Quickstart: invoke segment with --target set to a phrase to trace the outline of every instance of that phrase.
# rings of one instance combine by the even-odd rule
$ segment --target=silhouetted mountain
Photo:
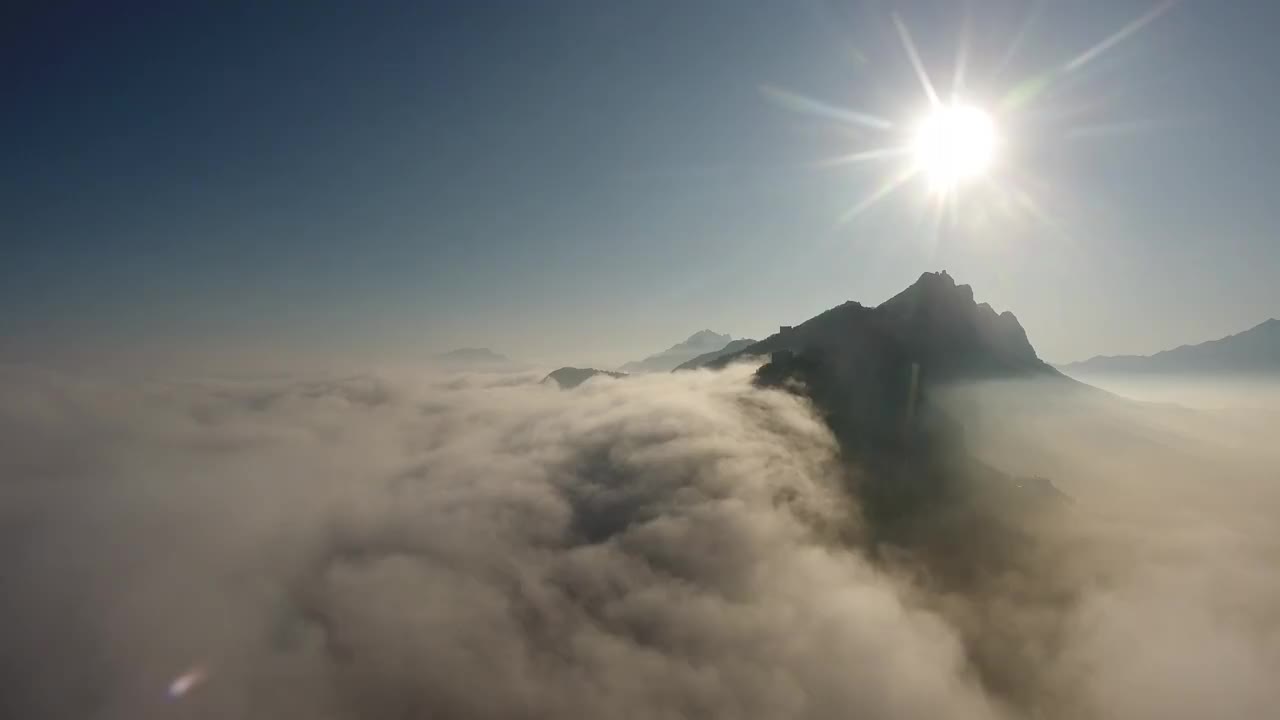
[[[722,348],[702,354],[677,366],[673,371],[697,369],[708,365],[723,355],[736,353],[756,343],[756,340],[744,338],[730,342]]]
[[[1065,498],[1047,478],[1014,476],[978,460],[965,445],[965,423],[971,420],[962,407],[945,406],[934,398],[946,388],[972,387],[968,380],[1043,378],[1044,385],[1068,395],[1088,387],[1066,378],[1039,359],[1015,317],[974,301],[972,290],[944,273],[927,273],[907,289],[874,309],[850,301],[711,364],[723,365],[743,356],[769,356],[755,374],[755,383],[806,396],[834,434],[849,471],[850,489],[858,498],[872,543],[909,549],[928,563],[929,571],[949,585],[960,586],[986,576],[997,577],[1019,561],[1017,551],[1041,514],[1065,507]]]
[[[717,368],[744,356],[770,356],[755,376],[761,385],[799,389],[815,403],[848,453],[876,455],[929,452],[959,440],[960,427],[926,401],[931,388],[958,381],[1041,377],[1072,386],[1079,385],[1040,360],[1012,312],[997,314],[989,305],[976,303],[969,285],[957,285],[946,272],[923,274],[915,284],[873,309],[851,301],[822,313],[797,326],[787,328],[736,353],[724,355],[709,364]]]
[[[874,309],[850,301],[734,353],[726,354],[708,364],[718,368],[742,356],[765,356],[778,351],[824,355],[837,366],[847,366],[851,371],[877,357],[892,355],[920,366],[921,376],[931,382],[952,380],[1059,374],[1052,367],[1040,360],[1015,316],[1009,312],[998,314],[986,303],[976,303],[969,285],[957,285],[947,272],[925,273],[913,285]]]
[[[941,379],[964,379],[993,376],[997,377],[1056,372],[1038,357],[1016,317],[1008,311],[998,314],[986,303],[976,304],[970,285],[957,285],[946,272],[924,274],[915,284],[879,306],[875,311],[888,326],[891,332],[905,347],[909,355],[932,375]]]
[[[1280,374],[1280,320],[1270,319],[1246,331],[1219,339],[1194,345],[1186,345],[1149,356],[1098,356],[1085,361],[1059,366],[1060,370],[1072,374],[1140,373],[1147,374]]]
[[[562,389],[571,389],[598,375],[603,375],[615,378],[626,377],[626,373],[608,371],[591,368],[579,368],[566,366],[553,371],[543,379],[542,383],[554,382]]]
[[[643,360],[629,362],[618,368],[624,372],[633,373],[656,372],[666,372],[674,369],[681,364],[704,354],[721,350],[733,339],[729,334],[722,335],[705,329],[691,335],[688,339],[664,351],[648,357]]]

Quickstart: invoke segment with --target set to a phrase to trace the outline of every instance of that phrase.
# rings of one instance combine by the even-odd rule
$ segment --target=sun
[[[1020,165],[1043,138],[1027,135],[1027,130],[1044,130],[1042,117],[1076,117],[1080,112],[1041,104],[1054,98],[1053,88],[1084,77],[1084,69],[1175,7],[1178,0],[1154,0],[1153,8],[1074,56],[1024,78],[1005,83],[1000,77],[1022,43],[1036,13],[1029,14],[995,66],[982,67],[971,64],[968,17],[962,27],[948,87],[936,86],[903,18],[894,11],[890,16],[905,58],[919,83],[926,113],[913,119],[837,105],[766,84],[759,89],[769,99],[786,108],[833,121],[857,140],[851,151],[813,161],[815,168],[889,165],[854,203],[838,217],[842,226],[917,181],[925,190],[923,201],[913,205],[929,214],[935,242],[944,228],[963,222],[988,223],[999,217],[1022,218],[1044,225],[1059,234],[1066,233],[1060,221],[1044,205],[1052,202],[1049,188]],[[1075,137],[1113,131],[1113,123],[1064,128]],[[972,75],[981,81],[970,85]],[[1048,124],[1056,128],[1060,118]]]
[[[994,162],[998,145],[998,134],[992,115],[977,107],[964,104],[938,105],[919,123],[912,141],[912,148],[917,170],[926,176],[933,190],[943,194],[952,192],[963,183],[982,177],[989,171]]]

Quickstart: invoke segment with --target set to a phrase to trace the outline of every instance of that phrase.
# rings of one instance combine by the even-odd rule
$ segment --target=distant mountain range
[[[1115,374],[1280,374],[1280,320],[1270,319],[1246,331],[1219,339],[1193,345],[1186,345],[1147,356],[1126,355],[1122,356],[1098,356],[1084,361],[1057,366],[1060,370],[1070,375]]]
[[[668,372],[685,363],[705,354],[720,351],[734,339],[730,335],[717,333],[705,329],[695,333],[685,340],[659,353],[649,356],[642,360],[629,362],[621,366],[618,370],[627,373]]]

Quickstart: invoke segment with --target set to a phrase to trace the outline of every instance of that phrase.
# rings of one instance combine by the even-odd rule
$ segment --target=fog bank
[[[1049,475],[1075,502],[1038,520],[1007,562],[962,585],[938,581],[912,548],[868,548],[851,479],[863,470],[842,460],[831,434],[801,398],[751,387],[748,368],[618,379],[598,377],[569,392],[538,384],[536,375],[465,375],[313,381],[124,383],[22,370],[0,372],[0,548],[9,581],[0,601],[0,713],[8,717],[356,717],[537,718],[602,717],[1129,718],[1262,717],[1280,698],[1272,680],[1280,671],[1280,536],[1265,522],[1277,466],[1258,435],[1232,436],[1211,417],[1140,412],[1122,403],[1050,404],[1037,389],[983,386],[965,389],[966,440],[988,463]],[[173,678],[196,667],[202,680],[176,698],[168,693]]]

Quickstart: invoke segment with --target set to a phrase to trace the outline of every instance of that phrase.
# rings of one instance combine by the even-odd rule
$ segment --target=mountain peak
[[[935,282],[946,284],[954,287],[956,284],[954,280],[945,269],[935,272],[924,272],[917,281],[916,284]]]
[[[721,335],[709,329],[704,329],[694,333],[681,344],[688,345],[709,345],[717,343],[722,347],[733,339],[729,334]]]
[[[959,361],[966,355],[974,363],[1008,368],[1025,367],[1038,367],[1042,365],[1017,318],[1009,311],[998,313],[987,303],[976,303],[971,286],[958,283],[944,270],[936,273],[926,272],[911,286],[880,305],[876,310],[890,318],[904,335],[904,339],[923,356],[945,357],[949,355]]]
[[[973,289],[968,285],[958,285],[946,270],[936,272],[924,272],[917,281],[893,297],[881,304],[881,308],[892,308],[907,305],[913,305],[958,302],[968,305],[974,304]],[[984,303],[988,310],[991,308]]]
[[[780,350],[796,352],[822,351],[831,363],[852,365],[865,364],[870,355],[880,351],[918,365],[934,380],[971,379],[1055,372],[1039,359],[1017,318],[1010,312],[997,313],[988,303],[976,304],[971,286],[957,283],[946,271],[923,273],[916,282],[874,309],[849,301],[743,350],[741,354],[765,355]],[[719,364],[733,360],[731,356],[715,362]]]
[[[757,340],[746,338],[730,341],[721,348],[704,353],[677,366],[673,371],[688,370],[709,366],[722,357],[733,355],[755,344]]]

